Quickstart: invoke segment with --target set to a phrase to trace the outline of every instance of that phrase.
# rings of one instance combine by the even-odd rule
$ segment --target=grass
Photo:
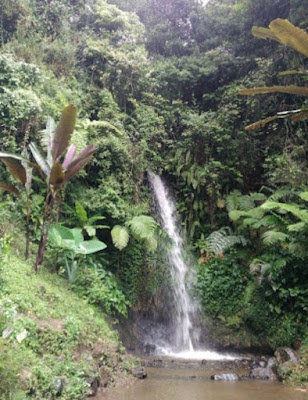
[[[70,290],[68,282],[44,269],[36,275],[29,264],[15,256],[11,255],[1,266],[0,301],[0,333],[4,333],[0,341],[0,398],[18,400],[30,398],[37,399],[52,399],[56,396],[61,399],[78,400],[85,399],[98,383],[104,386],[131,379],[130,372],[136,361],[126,356],[115,332],[110,329],[102,312],[79,297]]]

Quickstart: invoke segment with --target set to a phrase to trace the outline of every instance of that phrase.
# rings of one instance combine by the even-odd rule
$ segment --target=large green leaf
[[[122,250],[126,247],[129,241],[129,234],[128,230],[125,227],[117,225],[116,226],[115,225],[111,231],[112,242],[117,249]]]
[[[73,233],[74,241],[77,248],[84,240],[82,233],[82,230],[79,228],[74,228],[72,229],[71,230],[72,235]]]
[[[48,239],[51,245],[55,247],[62,248],[67,248],[68,246],[66,242],[69,241],[74,242],[74,236],[70,228],[68,228],[61,225],[53,224],[50,227],[49,232]]]
[[[99,251],[103,250],[107,247],[106,244],[100,241],[96,240],[91,240],[87,241],[84,241],[78,245],[77,254],[81,254],[85,255],[95,253]]]
[[[54,161],[58,159],[64,152],[68,147],[71,137],[75,127],[77,114],[77,109],[74,105],[70,104],[63,110],[60,120],[59,124],[57,126],[54,136],[52,146],[52,155]]]

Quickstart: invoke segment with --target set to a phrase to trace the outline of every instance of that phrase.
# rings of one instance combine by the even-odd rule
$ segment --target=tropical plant
[[[31,200],[30,198],[31,194],[32,176],[33,168],[31,164],[27,159],[28,154],[25,148],[21,157],[13,155],[8,156],[7,153],[0,152],[0,159],[5,165],[12,176],[17,179],[21,183],[25,190],[26,196],[26,219],[25,226],[26,236],[25,257],[27,260],[29,256],[30,236],[30,224],[31,204]],[[15,195],[19,195],[19,191],[18,187],[12,185],[6,184],[0,184],[0,189],[11,193]]]
[[[269,26],[269,29],[255,26],[252,29],[252,34],[258,38],[275,40],[294,49],[308,58],[308,34],[303,30],[294,26],[290,21],[279,18],[272,21]],[[304,96],[308,96],[308,88],[300,86],[291,85],[289,86],[258,87],[247,89],[243,89],[239,91],[239,95],[252,95],[272,93],[286,93]],[[288,118],[292,121],[299,121],[308,118],[308,111],[307,107],[302,107],[302,108],[294,110],[278,112],[275,116],[271,116],[259,121],[245,127],[246,131],[262,128],[270,122],[280,118]],[[308,71],[293,71],[285,71],[280,74],[281,76],[298,74],[303,75],[308,75]]]
[[[78,267],[78,262],[75,258],[79,255],[83,255],[85,256],[103,250],[107,247],[106,244],[96,239],[88,240],[85,241],[82,234],[82,230],[77,228],[70,229],[61,225],[51,225],[49,235],[49,242],[52,247],[57,249],[61,249],[64,259],[67,271],[69,282],[72,283],[75,281],[77,275]]]
[[[37,271],[39,266],[43,261],[48,235],[49,228],[52,218],[52,212],[56,203],[59,199],[59,194],[64,185],[78,173],[89,161],[92,155],[96,150],[95,146],[89,145],[76,155],[76,146],[72,144],[68,146],[76,123],[77,110],[74,105],[68,105],[63,111],[59,123],[56,128],[54,121],[49,117],[46,128],[43,134],[44,144],[47,150],[47,156],[44,157],[38,146],[33,142],[30,143],[29,148],[36,162],[35,164],[30,162],[29,158],[7,153],[0,152],[1,160],[6,163],[11,174],[17,177],[23,184],[27,184],[26,169],[23,165],[33,166],[37,170],[45,181],[47,187],[39,245],[35,263],[34,264],[34,270]],[[61,158],[66,150],[66,154],[62,163]]]
[[[220,254],[221,255],[227,250],[237,244],[244,246],[248,243],[244,236],[235,234],[230,227],[223,227],[218,230],[213,232],[208,236],[206,238],[202,237],[196,242],[196,246],[201,250],[202,255],[206,254],[209,255],[216,255]]]
[[[143,242],[148,250],[155,251],[157,247],[157,235],[159,234],[160,230],[159,224],[152,217],[144,215],[140,215],[134,217],[126,222],[124,226],[117,225],[112,228],[111,235],[113,243],[117,249],[122,250],[127,246],[130,238],[130,234],[138,241]]]
[[[108,230],[109,226],[95,223],[98,221],[104,220],[106,218],[103,216],[99,215],[95,215],[91,217],[89,217],[87,211],[79,201],[75,201],[75,211],[78,222],[82,229],[84,235],[85,233],[90,237],[95,237],[96,235],[96,230],[106,228]]]
[[[47,189],[40,241],[34,268],[37,272],[38,267],[43,261],[48,234],[49,227],[52,219],[52,212],[55,205],[59,198],[59,193],[67,181],[73,178],[89,161],[92,155],[96,150],[95,146],[89,145],[76,155],[76,146],[72,144],[68,146],[76,123],[77,110],[74,105],[68,105],[63,111],[58,125],[56,128],[53,120],[49,117],[44,135],[44,139],[47,150],[47,157],[45,158],[36,144],[32,142],[29,147],[34,158],[47,185]],[[63,162],[59,160],[67,149]]]

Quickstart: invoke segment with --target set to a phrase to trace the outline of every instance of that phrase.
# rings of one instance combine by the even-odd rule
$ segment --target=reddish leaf
[[[0,184],[0,189],[1,189],[8,192],[18,195],[19,195],[19,190],[13,186],[4,184]]]
[[[12,158],[14,157],[0,157],[0,158],[4,164],[5,164],[11,175],[18,179],[22,184],[24,187],[26,183],[26,171],[24,167],[22,165],[20,159]]]
[[[69,147],[64,160],[62,164],[63,168],[66,169],[67,169],[69,165],[73,160],[76,153],[76,146],[72,144]]]
[[[77,110],[75,106],[71,104],[64,109],[61,116],[60,121],[57,127],[52,145],[52,149],[53,161],[57,160],[63,153],[67,148],[69,144],[75,126],[77,114]]]

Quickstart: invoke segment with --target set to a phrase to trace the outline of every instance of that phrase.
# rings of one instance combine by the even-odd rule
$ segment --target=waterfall
[[[175,337],[172,346],[179,351],[185,351],[183,350],[193,351],[192,327],[191,316],[195,308],[188,293],[185,281],[188,269],[183,257],[183,242],[178,228],[176,222],[176,210],[172,199],[169,194],[167,189],[160,177],[150,172],[149,178],[155,197],[158,206],[163,228],[167,233],[171,240],[171,246],[168,252],[168,258],[171,269],[171,274],[173,281],[172,289],[175,326]]]
[[[177,224],[177,215],[175,205],[166,185],[159,176],[150,171],[148,174],[150,183],[154,194],[163,229],[167,232],[171,241],[171,247],[168,246],[167,253],[171,275],[173,282],[171,290],[171,297],[170,304],[166,304],[165,307],[169,307],[170,320],[173,325],[172,335],[169,335],[168,342],[160,340],[159,327],[155,335],[155,327],[153,328],[151,338],[155,345],[162,354],[189,359],[210,359],[214,360],[225,359],[234,359],[234,357],[217,353],[212,351],[206,350],[201,351],[199,348],[198,334],[199,328],[195,326],[197,307],[189,295],[186,282],[188,273],[188,267],[184,259],[183,250],[183,241],[180,234],[180,230]]]

